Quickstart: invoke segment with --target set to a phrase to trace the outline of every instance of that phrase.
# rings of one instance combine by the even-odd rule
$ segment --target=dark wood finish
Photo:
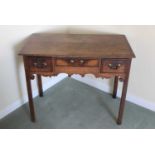
[[[63,66],[64,67],[56,66],[55,67],[55,73],[57,74],[62,73],[66,73],[70,75],[74,74],[78,74],[82,75],[91,73],[95,75],[98,75],[99,71],[98,67],[71,67],[73,66],[69,67]]]
[[[118,80],[119,80],[118,76],[115,76],[114,81],[114,85],[113,94],[113,98],[116,98],[117,94],[118,84]]]
[[[26,77],[28,94],[29,100],[29,104],[32,121],[35,121],[35,115],[32,96],[31,84],[31,80],[34,79],[34,74],[37,74],[38,87],[39,95],[43,96],[41,76],[49,76],[56,75],[60,73],[67,73],[69,76],[73,74],[78,74],[82,75],[90,73],[98,77],[108,78],[115,77],[113,95],[114,99],[117,93],[118,81],[124,81],[123,90],[120,104],[119,113],[117,121],[118,124],[121,124],[123,115],[124,108],[127,89],[129,73],[130,68],[131,64],[131,59],[135,57],[135,56],[127,41],[126,37],[123,35],[92,35],[70,34],[32,34],[27,40],[27,42],[19,54],[24,57],[24,61]]]
[[[56,66],[74,66],[83,67],[81,66],[86,67],[95,67],[99,66],[99,61],[96,59],[87,59],[83,58],[85,59],[81,58],[83,59],[71,58],[65,59],[67,58],[60,58],[62,59],[58,58],[60,59],[56,59]]]
[[[127,67],[128,67],[128,59],[103,59],[102,62],[102,70],[100,71],[105,72],[115,72],[124,73],[125,72]]]
[[[132,58],[135,56],[132,50],[127,41],[126,37],[123,35],[98,35],[92,34],[94,35],[86,34],[52,34],[46,33],[48,34],[43,34],[35,33],[37,34],[32,34],[27,40],[27,42],[23,48],[20,52],[21,55],[34,56],[39,56],[66,57],[80,57],[85,58],[83,57],[90,58],[88,57],[99,58]]]
[[[41,75],[38,75],[37,73],[37,80],[38,88],[38,92],[40,97],[43,97],[43,93],[42,82]]]
[[[125,101],[127,92],[128,82],[129,78],[130,66],[128,66],[128,70],[126,74],[126,76],[124,80],[122,94],[120,104],[119,112],[118,116],[117,123],[118,124],[120,125],[122,122],[123,115],[125,106]],[[131,65],[131,60],[130,63]]]
[[[52,59],[47,57],[46,58],[42,57],[29,57],[29,66],[31,66],[30,69],[31,72],[37,72],[35,73],[42,72],[51,72],[52,70],[53,69],[51,63],[52,65]]]
[[[31,83],[31,76],[29,70],[29,66],[28,68],[27,61],[28,60],[25,56],[24,59],[24,64],[25,68],[26,80],[27,87],[28,97],[29,104],[31,117],[32,122],[35,122],[35,114],[33,100],[32,92]]]

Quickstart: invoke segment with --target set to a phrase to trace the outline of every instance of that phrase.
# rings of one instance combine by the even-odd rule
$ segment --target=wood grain
[[[26,43],[24,47],[21,50],[19,54],[21,55],[38,56],[42,56],[63,57],[88,57],[86,58],[91,57],[102,58],[100,57],[107,58],[131,58],[135,57],[135,56],[125,36],[123,35],[104,35],[84,34],[43,34],[39,33],[37,34],[33,34],[28,38]]]

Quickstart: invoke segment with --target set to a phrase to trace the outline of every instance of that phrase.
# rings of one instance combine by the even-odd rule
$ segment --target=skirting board
[[[105,92],[110,93],[110,86],[109,86],[103,82],[104,78],[103,80],[99,78],[97,79],[91,75],[92,76],[85,76],[83,79],[81,76],[77,75],[73,75],[72,78],[74,78],[74,79],[87,84],[91,86],[101,90]],[[151,110],[151,111],[155,111],[155,103],[148,101],[136,96],[132,95],[128,93],[127,92],[126,100],[130,102],[145,108]],[[121,97],[121,94],[122,92],[119,88],[117,92],[117,97]]]
[[[110,88],[107,84],[103,84],[103,81],[101,79],[99,80],[94,77],[90,76],[85,76],[83,79],[81,76],[77,75],[73,75],[72,78],[79,81],[84,83],[101,90],[105,92],[110,93]],[[143,99],[135,96],[133,95],[127,94],[127,96],[126,100],[137,105],[141,106],[150,110],[155,111],[155,103],[150,102]],[[20,99],[14,102],[7,107],[3,110],[0,113],[0,119],[4,118],[6,116],[10,113],[12,112],[24,104],[28,101],[27,95],[22,99]],[[65,74],[60,74],[60,76],[58,76],[51,80],[51,81],[44,84],[43,85],[43,89],[44,91],[51,87],[62,80],[68,76]],[[33,93],[33,97],[36,97],[38,95],[38,91],[36,90],[34,90]],[[121,90],[118,89],[118,95],[116,96],[120,97],[121,95]]]

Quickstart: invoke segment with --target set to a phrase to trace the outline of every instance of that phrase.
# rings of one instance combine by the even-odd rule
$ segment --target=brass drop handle
[[[122,65],[120,64],[108,64],[108,66],[112,69],[117,69]]]

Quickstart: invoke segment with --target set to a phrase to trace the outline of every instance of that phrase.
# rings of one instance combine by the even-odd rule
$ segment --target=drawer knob
[[[34,62],[33,65],[38,68],[43,68],[47,66],[47,63],[45,62],[41,63],[43,62]]]
[[[37,67],[37,63],[35,62],[32,64],[36,67]]]
[[[84,60],[80,60],[80,64],[83,64],[84,62]]]
[[[120,64],[109,64],[108,66],[112,69],[117,69],[122,65]]]
[[[46,68],[47,65],[46,61],[45,63],[44,61],[43,66],[45,66]]]
[[[70,63],[74,64],[72,63],[76,62],[72,59],[70,61]]]

